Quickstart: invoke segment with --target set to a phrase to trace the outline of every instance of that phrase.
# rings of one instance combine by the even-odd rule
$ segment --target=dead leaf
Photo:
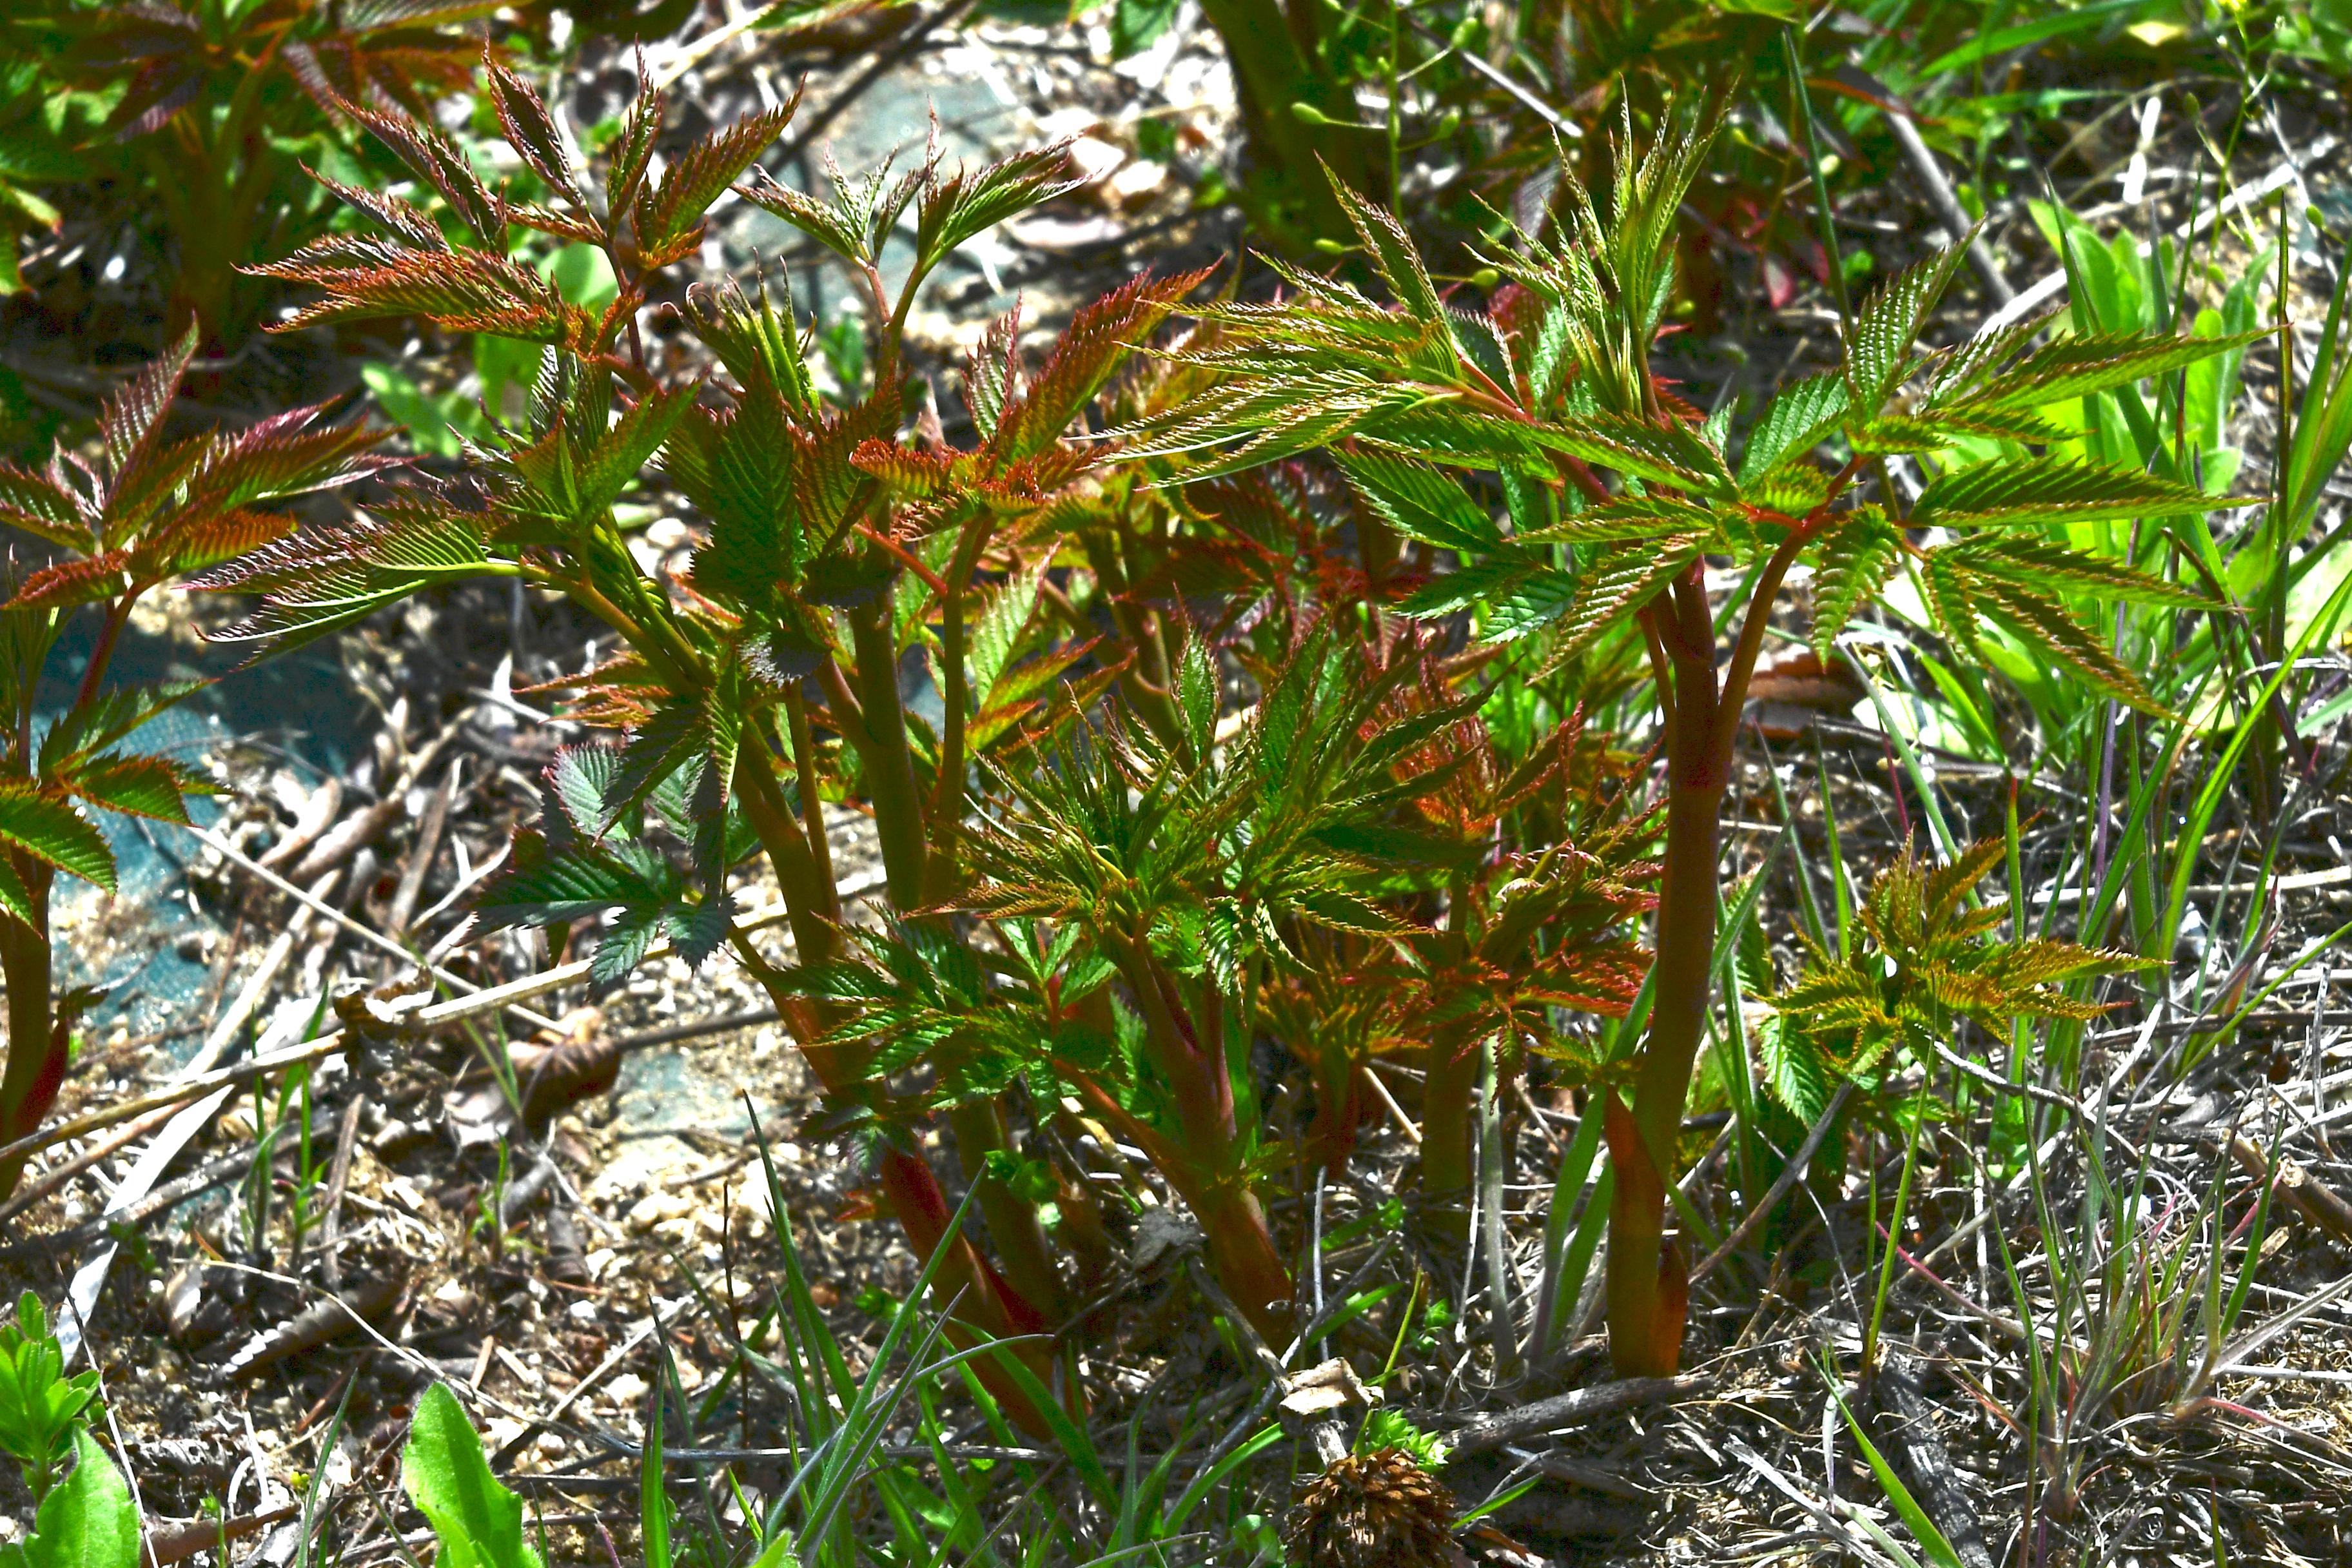
[[[1381,1399],[1381,1392],[1364,1385],[1345,1358],[1332,1358],[1285,1379],[1280,1408],[1292,1415],[1306,1417],[1318,1416],[1351,1405],[1369,1406]]]

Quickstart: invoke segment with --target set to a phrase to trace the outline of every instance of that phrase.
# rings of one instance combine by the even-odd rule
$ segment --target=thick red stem
[[[1606,1292],[1612,1362],[1620,1376],[1671,1375],[1678,1363],[1687,1289],[1679,1251],[1664,1241],[1665,1184],[1675,1178],[1682,1120],[1709,1011],[1717,911],[1720,817],[1745,695],[1780,585],[1819,518],[1792,531],[1760,573],[1718,690],[1713,625],[1699,563],[1675,584],[1670,614],[1662,605],[1645,613],[1654,649],[1672,668],[1672,691],[1664,694],[1669,784],[1666,849],[1658,911],[1650,1029],[1639,1060],[1632,1112],[1623,1128],[1610,1124],[1612,1152],[1619,1172],[1612,1200]]]
[[[0,979],[5,979],[8,1036],[5,1072],[0,1070],[0,1144],[15,1142],[35,1131],[56,1099],[66,1067],[66,1040],[52,1026],[51,948],[45,927],[49,878],[46,868],[19,855],[9,857],[34,899],[34,911],[44,922],[39,930],[7,916],[0,916]],[[23,1155],[0,1164],[0,1199],[13,1192],[23,1170]]]
[[[1613,1195],[1606,1285],[1612,1362],[1621,1376],[1670,1375],[1678,1358],[1682,1322],[1660,1321],[1670,1293],[1660,1287],[1665,1184],[1673,1170],[1692,1068],[1704,1035],[1717,914],[1717,861],[1724,775],[1715,746],[1719,700],[1713,656],[1713,632],[1698,564],[1675,584],[1672,614],[1661,615],[1659,631],[1674,669],[1673,725],[1667,735],[1669,789],[1666,849],[1657,918],[1650,1027],[1638,1065],[1629,1137],[1622,1152],[1612,1150],[1619,1170]]]
[[[1427,1047],[1423,1103],[1422,1183],[1429,1219],[1440,1233],[1458,1240],[1466,1239],[1468,1220],[1467,1194],[1473,1180],[1473,1114],[1479,1068],[1476,1040],[1459,1028],[1441,1029]]]

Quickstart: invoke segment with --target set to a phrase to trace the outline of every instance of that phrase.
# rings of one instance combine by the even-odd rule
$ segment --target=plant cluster
[[[465,241],[397,197],[362,198],[392,238],[328,237],[270,271],[324,289],[308,321],[413,311],[549,345],[529,425],[504,432],[472,489],[417,489],[362,522],[297,535],[199,579],[266,597],[236,637],[296,643],[436,581],[498,574],[568,595],[619,634],[625,651],[578,682],[578,710],[629,731],[625,747],[570,754],[551,773],[549,819],[493,904],[495,919],[555,925],[604,916],[599,975],[612,981],[663,931],[697,962],[729,942],[775,994],[844,1120],[869,1136],[883,1192],[921,1253],[940,1246],[941,1184],[907,1131],[924,1110],[945,1110],[996,1257],[957,1246],[964,1316],[997,1337],[1050,1325],[1066,1298],[1024,1170],[1070,1096],[1143,1148],[1202,1220],[1213,1267],[1260,1334],[1286,1341],[1292,1280],[1253,1188],[1285,1153],[1262,1142],[1247,1050],[1261,1037],[1317,1061],[1316,999],[1371,976],[1378,1002],[1318,1084],[1339,1108],[1383,1034],[1426,1052],[1424,1196],[1468,1187],[1473,1098],[1568,1015],[1648,1009],[1640,1046],[1603,1057],[1559,1044],[1599,1093],[1615,1178],[1608,1261],[1612,1344],[1622,1373],[1671,1373],[1681,1355],[1685,1262],[1664,1232],[1665,1194],[1713,999],[1718,822],[1748,682],[1790,570],[1810,565],[1819,653],[1901,573],[1954,647],[2000,630],[2126,705],[2158,706],[2085,618],[2094,604],[2202,609],[2205,595],[2066,534],[2107,520],[2243,505],[2136,468],[2035,454],[2065,435],[2042,410],[2224,353],[2249,338],[2064,333],[2043,318],[1944,350],[1919,342],[1962,246],[1903,273],[1855,315],[1839,367],[1788,387],[1744,430],[1675,399],[1650,366],[1674,279],[1676,214],[1713,138],[1688,127],[1633,155],[1560,237],[1490,259],[1508,282],[1484,314],[1445,301],[1392,218],[1341,195],[1391,304],[1306,273],[1286,303],[1213,305],[1173,357],[1119,393],[1127,447],[1068,438],[1120,358],[1197,280],[1140,281],[1076,317],[1040,372],[1022,374],[1009,321],[982,342],[963,381],[977,446],[959,450],[907,412],[898,329],[921,279],[965,237],[1054,190],[1045,160],[844,184],[824,201],[756,177],[741,188],[865,276],[877,322],[873,391],[839,408],[814,395],[787,310],[730,289],[690,295],[685,323],[729,376],[714,397],[684,355],[648,355],[630,312],[653,272],[690,252],[704,205],[752,165],[782,112],[714,132],[653,181],[645,168],[662,100],[642,95],[595,204],[536,97],[494,67],[501,120],[563,208],[511,211],[436,132],[380,117],[375,128],[465,226]],[[1477,714],[1486,695],[1409,621],[1465,617],[1483,642],[1531,647],[1534,674],[1573,669],[1611,640],[1647,653],[1667,782],[1654,962],[1633,944],[1653,819],[1595,797],[1570,715],[1507,763]],[[1931,978],[1939,1004],[1987,1019],[2074,1007],[2035,987],[2116,966],[2069,948],[1968,959],[1990,922],[1963,921],[1928,957],[1979,971],[1975,999]],[[709,525],[688,582],[649,580],[616,536],[612,503],[656,459]],[[890,917],[879,932],[849,932],[829,877],[818,803],[848,795],[871,804],[888,870]],[[575,236],[613,256],[621,296],[595,321],[504,260],[511,221]],[[1134,593],[1137,571],[1206,551],[1275,595],[1188,626]],[[798,962],[779,967],[730,926],[730,870],[763,851],[790,908]],[[1784,1002],[1805,1039],[1855,1030],[1850,1073],[1896,1046],[1832,975]],[[1360,567],[1284,502],[1319,473],[1354,515]],[[1255,703],[1221,734],[1220,658],[1255,676]],[[1730,561],[1731,654],[1720,661],[1708,561]],[[1974,858],[1921,894],[1945,921],[1984,866]],[[919,245],[894,295],[879,247],[906,216]],[[909,710],[903,671],[913,655],[941,700],[936,721]],[[1897,878],[1869,924],[1891,951],[1906,941]],[[1276,545],[1316,552],[1321,593],[1303,602]],[[1000,1109],[1015,1084],[1032,1107],[1025,1149]],[[1928,474],[1908,501],[1885,478],[1898,459]],[[1955,448],[1989,437],[2014,451],[1968,464]]]
[[[2047,316],[1940,350],[1919,341],[1966,248],[1951,247],[1892,279],[1847,325],[1841,364],[1782,390],[1743,431],[1729,406],[1708,416],[1662,388],[1650,359],[1673,286],[1677,212],[1713,137],[1691,126],[1635,154],[1621,146],[1613,182],[1598,203],[1580,190],[1564,235],[1488,258],[1508,284],[1484,315],[1447,303],[1394,220],[1356,205],[1363,247],[1395,303],[1301,274],[1295,301],[1212,309],[1215,336],[1184,356],[1216,380],[1192,403],[1140,425],[1139,450],[1204,479],[1343,442],[1370,457],[1339,463],[1391,526],[1459,560],[1400,606],[1421,616],[1468,612],[1487,640],[1538,640],[1545,668],[1574,664],[1611,638],[1645,652],[1653,670],[1668,797],[1646,1036],[1622,1067],[1633,1104],[1602,1095],[1616,1178],[1608,1264],[1612,1358],[1626,1375],[1671,1373],[1680,1358],[1685,1261],[1664,1236],[1665,1194],[1714,999],[1721,812],[1750,681],[1790,570],[1806,563],[1813,577],[1811,643],[1825,658],[1854,616],[1902,574],[1915,583],[1930,625],[1953,647],[1975,649],[1994,626],[2090,687],[2134,708],[2158,706],[2088,618],[2091,606],[2131,603],[2191,612],[2215,602],[2137,563],[2086,549],[2064,531],[2117,518],[2182,516],[2247,504],[2135,468],[2034,452],[2066,437],[2045,407],[2169,373],[2252,339],[2054,332]],[[1917,463],[1928,477],[1908,502],[1885,478],[1894,459]],[[1490,475],[1504,504],[1501,520],[1453,471]],[[2003,441],[1990,460],[1954,460],[1964,439]],[[1719,617],[1709,561],[1732,563]],[[1733,623],[1728,660],[1719,658],[1718,626]]]
[[[1391,8],[1385,184],[1331,62],[1261,58],[1297,79],[1244,74],[1256,133],[1314,178],[1288,194],[1328,254],[1326,270],[1273,262],[1279,295],[1202,300],[1208,273],[1145,274],[1077,311],[1041,356],[1016,309],[973,345],[944,405],[908,342],[927,279],[992,226],[1067,189],[1053,150],[951,169],[938,149],[808,192],[760,167],[794,103],[668,141],[668,103],[640,89],[593,160],[540,92],[456,24],[478,10],[291,6],[75,16],[87,67],[140,62],[117,128],[241,214],[191,266],[195,327],[108,403],[93,448],[0,471],[0,515],[43,552],[5,568],[0,695],[0,973],[10,1007],[0,1146],[47,1116],[90,994],[60,993],[49,938],[57,874],[111,887],[100,811],[184,823],[207,779],[128,739],[193,686],[110,689],[110,658],[151,591],[184,580],[258,601],[220,639],[267,657],[346,629],[401,601],[471,582],[561,600],[598,629],[587,668],[537,689],[609,739],[565,749],[478,902],[483,926],[538,928],[601,996],[660,950],[699,968],[724,952],[763,987],[822,1089],[813,1134],[846,1143],[920,1266],[914,1292],[854,1376],[783,1236],[786,1282],[761,1373],[789,1392],[810,1457],[754,1531],[761,1568],[848,1563],[850,1494],[876,1478],[908,1561],[929,1560],[918,1517],[952,1517],[955,1548],[984,1557],[930,1403],[943,1376],[1005,1441],[1052,1440],[1106,1517],[1112,1557],[1166,1543],[1213,1487],[1277,1436],[1241,1428],[1172,1501],[1174,1451],[1122,1489],[1087,1435],[1079,1329],[1118,1275],[1130,1214],[1150,1190],[1197,1225],[1188,1267],[1238,1361],[1290,1366],[1370,1299],[1323,1307],[1282,1201],[1346,1178],[1361,1128],[1393,1115],[1411,1128],[1411,1190],[1376,1217],[1482,1263],[1495,1367],[1555,1369],[1605,1238],[1603,1312],[1619,1375],[1664,1377],[1681,1366],[1695,1248],[1716,1256],[1752,1234],[1825,1136],[1905,1141],[1864,1339],[1866,1380],[1922,1146],[1941,1120],[1995,1100],[1994,1159],[2011,1160],[2047,1238],[2069,1234],[2039,1170],[2025,1043],[2078,1068],[2081,1029],[2173,960],[2199,848],[2240,760],[2300,744],[2289,681],[2352,587],[2314,610],[2297,551],[2351,442],[2339,290],[2299,399],[2282,395],[2279,483],[2237,496],[2227,441],[2240,363],[2268,335],[2247,289],[2180,310],[2188,259],[2162,244],[2104,247],[2062,213],[2053,245],[2079,277],[2070,314],[2031,316],[1972,337],[1938,314],[1977,235],[1952,240],[1840,312],[1834,363],[1759,401],[1707,407],[1662,371],[1720,121],[1658,114],[1638,151],[1633,109],[1548,175],[1542,218],[1475,248],[1481,272],[1453,285],[1397,215],[1401,15]],[[1837,857],[1832,931],[1799,866],[1802,971],[1782,984],[1757,915],[1761,881],[1725,877],[1725,827],[1768,652],[1786,644],[1886,713],[1884,647],[1899,641],[1930,674],[1938,713],[1968,745],[2006,762],[1996,714],[2025,712],[2054,752],[2128,773],[2072,870],[2070,939],[2022,897],[2022,828],[1966,847],[1917,793],[1938,854],[1908,843],[1860,897]],[[2045,1337],[2007,1260],[2032,1367],[2019,1430],[2181,1410],[2248,1352],[2234,1339],[2270,1188],[2247,1221],[2163,1232],[2101,1146],[2073,1249],[2041,1263],[2063,1320]],[[303,290],[286,329],[419,320],[528,371],[519,410],[493,397],[434,474],[384,472],[381,434],[320,407],[177,437],[172,403],[198,342],[236,316],[229,278]],[[83,1558],[112,1566],[122,1506],[81,1431],[91,1390],[64,1377],[37,1313],[0,1332],[0,1437],[45,1495],[27,1567]],[[1439,1444],[1391,1414],[1325,1469],[1292,1515],[1292,1550],[1345,1564],[1458,1559]],[[790,225],[857,281],[864,374],[821,377],[788,285],[685,281],[730,192]],[[420,1402],[404,1474],[455,1563],[538,1568],[519,1501],[492,1474],[454,1395]],[[1503,1126],[1524,1089],[1568,1090],[1579,1103],[1529,1301],[1505,1250]],[[1729,37],[1769,37],[1787,18],[1662,7],[1647,33],[1623,15],[1572,5],[1606,76],[1694,72]],[[278,189],[287,137],[267,129],[278,70],[406,193],[322,174],[341,214]],[[646,1409],[641,1544],[669,1568],[703,1526],[672,1502],[663,1445],[691,1405],[658,1387]],[[1756,1208],[1721,1247],[1689,1190],[1692,1114],[1730,1106],[1738,1200]],[[257,1248],[274,1194],[268,1155],[299,1117],[298,1251],[318,1166],[306,1080],[289,1086],[247,1202]],[[425,90],[480,74],[487,114],[525,175],[502,187]],[[836,871],[827,813],[870,816],[886,877],[855,912]],[[867,1465],[908,1401],[940,1458],[940,1494]],[[647,565],[624,519],[652,496],[690,521],[691,566]],[[2200,732],[2227,735],[2217,780],[2175,811],[2178,764]],[[1419,1287],[1390,1368],[1457,1324]],[[533,258],[555,246],[595,258],[609,294],[568,289]],[[94,647],[60,710],[42,696],[79,614]],[[303,496],[374,479],[349,514],[301,525]],[[1778,88],[1815,133],[1793,45]]]
[[[694,251],[703,210],[776,136],[782,112],[717,131],[649,178],[661,94],[641,95],[594,202],[533,92],[493,66],[499,113],[518,154],[565,198],[557,208],[509,208],[435,131],[382,119],[377,130],[465,226],[462,240],[398,197],[362,196],[389,238],[330,236],[269,271],[324,290],[306,321],[406,312],[547,345],[527,424],[504,429],[468,485],[413,488],[357,522],[303,532],[202,575],[198,586],[263,594],[261,609],[228,636],[289,647],[435,583],[499,574],[563,595],[617,633],[623,651],[571,684],[575,711],[628,731],[625,745],[567,752],[549,774],[549,812],[486,908],[490,919],[567,930],[595,921],[599,981],[615,982],[660,934],[697,963],[724,943],[768,986],[836,1107],[834,1124],[867,1141],[882,1196],[923,1256],[946,1246],[962,1319],[996,1338],[1049,1328],[1073,1300],[1039,1216],[1045,1194],[1083,1272],[1108,1262],[1080,1172],[1055,1166],[1049,1150],[1097,1119],[1144,1150],[1202,1220],[1210,1261],[1255,1331],[1288,1341],[1293,1282],[1256,1192],[1287,1155],[1265,1137],[1249,1053],[1267,1033],[1328,1086],[1323,1157],[1343,1159],[1371,1053],[1428,1036],[1429,1132],[1444,1187],[1465,1188],[1479,1042],[1507,1025],[1506,1051],[1560,1038],[1560,1009],[1623,1012],[1639,984],[1644,835],[1625,781],[1563,716],[1499,750],[1437,640],[1391,621],[1314,515],[1332,497],[1308,471],[1176,493],[1079,426],[1130,352],[1200,279],[1141,279],[1079,313],[1034,371],[1022,365],[1011,319],[983,339],[963,377],[975,445],[958,449],[910,410],[899,332],[921,279],[964,239],[1056,189],[1046,154],[950,174],[933,154],[905,176],[841,184],[824,200],[755,177],[738,188],[829,247],[867,281],[877,331],[866,395],[836,405],[815,393],[786,300],[697,287],[678,314],[709,361],[645,344],[634,319],[654,274]],[[613,503],[656,464],[709,526],[687,581],[648,578],[618,535]],[[887,921],[871,932],[844,923],[819,808],[851,797],[873,811],[888,879]],[[612,257],[620,296],[595,320],[504,258],[509,221],[575,237]],[[796,961],[779,965],[733,926],[735,868],[763,856],[789,910]],[[913,1129],[943,1111],[992,1252],[942,1241],[947,1203]],[[1224,625],[1188,625],[1139,589],[1149,575],[1224,575]],[[1112,393],[1116,417],[1154,417],[1193,392],[1187,375],[1143,370]],[[1310,999],[1361,978],[1366,1026],[1351,1042],[1320,1039]],[[1051,1359],[1031,1352],[992,1367],[1000,1395],[1039,1420]],[[885,282],[881,245],[905,221],[918,238],[906,276]],[[1229,675],[1259,690],[1238,729],[1219,730]],[[936,718],[909,703],[910,658],[939,696]],[[1025,1141],[1003,1108],[1024,1089]]]

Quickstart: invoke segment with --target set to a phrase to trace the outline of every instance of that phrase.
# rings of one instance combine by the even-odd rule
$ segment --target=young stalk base
[[[1426,1050],[1421,1154],[1421,1176],[1425,1215],[1435,1232],[1457,1245],[1467,1241],[1470,1190],[1473,1177],[1474,1109],[1480,1068],[1480,1055],[1475,1039],[1460,1030],[1441,1031]]]
[[[1287,1343],[1297,1327],[1287,1320],[1294,1284],[1241,1167],[1241,1142],[1221,1020],[1223,1002],[1213,991],[1197,1009],[1186,1008],[1175,982],[1138,941],[1123,953],[1121,966],[1142,1016],[1155,1063],[1167,1080],[1178,1111],[1181,1142],[1159,1163],[1202,1225],[1208,1258],[1221,1284],[1269,1343]]]
[[[802,962],[814,963],[838,952],[837,903],[830,880],[818,877],[816,860],[761,749],[747,745],[739,757],[740,797],[785,895]],[[958,1235],[933,1282],[940,1302],[953,1302],[960,1319],[995,1339],[1040,1332],[1050,1327],[1041,1311],[991,1266],[968,1237]],[[920,1153],[887,1142],[877,1160],[877,1178],[887,1205],[918,1256],[928,1261],[945,1241],[951,1208],[935,1173]],[[864,1073],[855,1049],[823,1040],[835,1020],[782,984],[777,972],[743,939],[737,950],[771,994],[807,1060],[830,1095],[862,1093]],[[975,1367],[983,1383],[1018,1425],[1035,1435],[1051,1430],[1020,1385],[984,1360]],[[1012,1350],[1042,1382],[1051,1383],[1051,1358],[1040,1346],[1029,1343]],[[952,1328],[950,1338],[968,1344],[971,1334]]]
[[[36,1131],[58,1095],[66,1065],[65,1041],[57,1037],[52,1020],[51,950],[45,934],[10,917],[0,916],[0,978],[5,984],[8,1034],[5,1073],[0,1075],[0,1143],[13,1142]],[[0,1163],[0,1199],[13,1193],[22,1173],[25,1156]],[[46,916],[46,889],[28,879],[36,900],[36,912]],[[29,868],[18,858],[19,871]]]
[[[1721,810],[1748,685],[1779,587],[1825,508],[1797,529],[1769,560],[1754,585],[1737,647],[1717,680],[1714,628],[1701,564],[1696,563],[1644,616],[1666,719],[1668,798],[1666,845],[1658,910],[1650,1027],[1638,1061],[1630,1117],[1608,1103],[1606,1130],[1616,1171],[1606,1269],[1606,1295],[1612,1364],[1620,1376],[1666,1376],[1677,1370],[1688,1297],[1684,1259],[1664,1237],[1666,1184],[1673,1179],[1689,1088],[1709,1015],[1717,914]]]

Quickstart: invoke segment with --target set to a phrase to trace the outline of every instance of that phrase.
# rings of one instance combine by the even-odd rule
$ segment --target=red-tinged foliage
[[[262,292],[237,283],[237,268],[323,230],[330,213],[302,179],[302,163],[317,163],[331,143],[350,144],[352,116],[391,112],[425,123],[435,101],[467,84],[483,47],[474,24],[498,8],[488,0],[353,5],[333,0],[275,0],[229,8],[191,0],[144,0],[136,5],[50,6],[48,19],[71,37],[64,63],[69,79],[99,92],[120,91],[105,130],[142,165],[176,253],[175,329],[193,316],[208,343],[219,348],[242,336],[266,302]]]
[[[1781,585],[1801,561],[1813,568],[1814,653],[1825,662],[1851,618],[1909,561],[1937,633],[1967,652],[1992,627],[2124,704],[2159,710],[2092,619],[2120,600],[2194,612],[2215,607],[2195,590],[2041,530],[2105,517],[2144,517],[2244,505],[2147,472],[2026,455],[1965,463],[1959,444],[1990,431],[2027,444],[2056,439],[2039,405],[2132,383],[2252,340],[2096,336],[2031,347],[2053,323],[2027,323],[1946,354],[1918,341],[1966,251],[1966,238],[1891,279],[1847,326],[1842,366],[1784,389],[1734,443],[1728,420],[1704,419],[1652,370],[1687,199],[1714,139],[1710,129],[1672,122],[1644,154],[1619,146],[1604,204],[1567,169],[1558,240],[1525,235],[1494,265],[1509,280],[1485,314],[1445,302],[1394,223],[1340,195],[1389,305],[1331,280],[1294,273],[1295,297],[1273,305],[1216,304],[1181,358],[1196,377],[1185,397],[1137,411],[1122,435],[1174,479],[1219,480],[1266,462],[1323,451],[1381,527],[1454,563],[1397,603],[1402,615],[1464,620],[1490,645],[1521,645],[1538,671],[1572,675],[1646,659],[1666,777],[1648,1019],[1624,1110],[1612,1068],[1603,1095],[1622,1133],[1608,1259],[1612,1349],[1622,1375],[1671,1373],[1678,1358],[1683,1285],[1662,1202],[1715,995],[1720,821],[1742,714]],[[1433,1009],[1427,1097],[1450,1109],[1428,1121],[1423,1179],[1466,1180],[1467,1144],[1460,1115],[1486,1043],[1528,1024],[1491,972],[1523,951],[1519,910],[1564,909],[1595,892],[1604,922],[1641,911],[1629,883],[1551,849],[1500,879],[1457,879],[1429,972],[1453,978],[1452,998]],[[1543,952],[1523,971],[1529,1003],[1620,1001],[1640,969],[1632,957],[1567,965]],[[1936,476],[1916,499],[1885,491],[1874,455],[1923,454]],[[1738,563],[1742,602],[1712,603],[1708,559]],[[1835,437],[1849,456],[1832,468],[1816,452]],[[1727,658],[1717,627],[1735,626]]]
[[[120,744],[144,721],[202,683],[109,691],[103,682],[120,633],[142,595],[174,575],[225,563],[281,537],[292,525],[283,503],[378,471],[382,433],[322,422],[323,408],[299,409],[238,431],[171,436],[170,407],[196,339],[192,331],[170,353],[129,378],[101,409],[100,454],[93,461],[59,447],[42,474],[0,468],[0,520],[37,540],[43,564],[27,568],[12,551],[0,573],[0,646],[14,651],[0,666],[0,700],[28,712],[63,617],[82,606],[104,605],[101,624],[73,701],[35,742],[28,727],[12,728],[0,745],[0,970],[8,1000],[8,1056],[0,1081],[0,1144],[31,1134],[57,1093],[74,999],[52,1000],[48,894],[59,871],[111,888],[114,858],[82,805],[184,824],[184,796],[211,787],[171,760],[122,751]],[[14,1186],[24,1163],[21,1156],[0,1160],[0,1196]]]

